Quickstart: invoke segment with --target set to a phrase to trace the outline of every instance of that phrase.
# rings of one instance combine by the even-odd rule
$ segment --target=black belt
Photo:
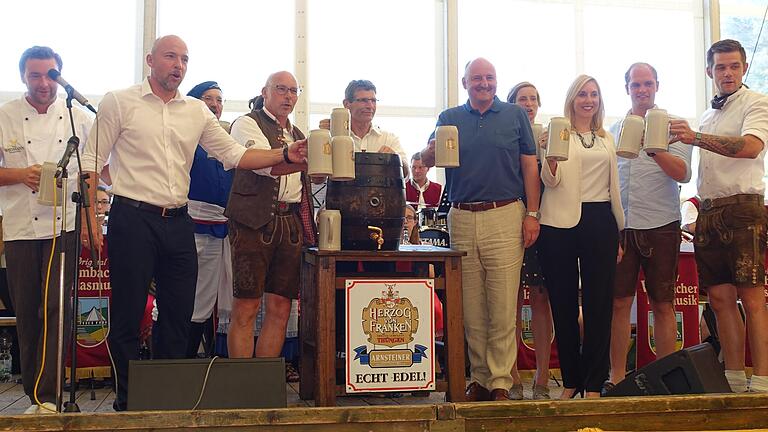
[[[705,199],[701,201],[701,210],[708,210],[712,208],[721,207],[729,205],[752,202],[755,203],[763,203],[763,196],[758,194],[739,194],[731,196],[713,199]]]
[[[127,205],[141,210],[162,215],[160,216],[169,218],[186,215],[188,211],[188,206],[185,204],[184,206],[173,208],[166,208],[125,197],[116,195],[114,199],[116,203]]]
[[[300,213],[300,203],[278,202],[275,209],[277,214],[283,214]]]

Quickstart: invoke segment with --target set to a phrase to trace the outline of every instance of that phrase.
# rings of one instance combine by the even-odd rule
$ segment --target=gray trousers
[[[31,403],[35,403],[34,396],[35,383],[39,374],[43,352],[43,304],[45,293],[45,282],[53,240],[17,240],[5,242],[5,249],[9,289],[16,314],[20,353],[20,366],[24,390]],[[58,304],[59,290],[59,265],[62,240],[60,236],[56,239],[56,247],[49,277],[45,363],[37,394],[40,402],[56,402],[56,382],[58,327],[59,308]],[[73,283],[73,267],[76,260],[77,240],[72,232],[66,234],[65,301],[65,356],[69,349],[69,342],[71,311],[71,299],[68,289]]]

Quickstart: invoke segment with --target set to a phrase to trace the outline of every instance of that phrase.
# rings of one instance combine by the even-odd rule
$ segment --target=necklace
[[[585,141],[582,135],[582,134],[577,132],[577,136],[579,139],[583,147],[588,149],[593,147],[595,143],[596,137],[595,131],[592,129],[590,130],[591,136],[591,140],[589,144]]]

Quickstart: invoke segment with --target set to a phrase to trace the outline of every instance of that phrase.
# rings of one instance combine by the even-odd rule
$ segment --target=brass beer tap
[[[377,250],[381,250],[382,245],[384,244],[383,231],[380,227],[372,226],[368,226],[367,228],[372,231],[370,234],[370,238],[376,242],[377,244]]]

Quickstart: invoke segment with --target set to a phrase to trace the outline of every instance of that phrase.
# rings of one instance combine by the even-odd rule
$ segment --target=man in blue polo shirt
[[[539,232],[538,214],[540,191],[534,139],[526,112],[519,106],[502,102],[496,96],[497,85],[495,68],[487,59],[479,58],[467,63],[462,83],[470,98],[466,104],[446,110],[440,114],[437,125],[456,125],[459,133],[460,167],[446,169],[446,187],[452,206],[448,217],[452,248],[468,253],[462,260],[464,323],[471,367],[471,382],[466,391],[467,401],[508,400],[508,390],[513,384],[511,371],[517,355],[515,334],[518,289],[524,249],[535,242]],[[434,166],[434,139],[422,153],[422,160],[425,166]],[[527,209],[522,200],[527,196]]]

